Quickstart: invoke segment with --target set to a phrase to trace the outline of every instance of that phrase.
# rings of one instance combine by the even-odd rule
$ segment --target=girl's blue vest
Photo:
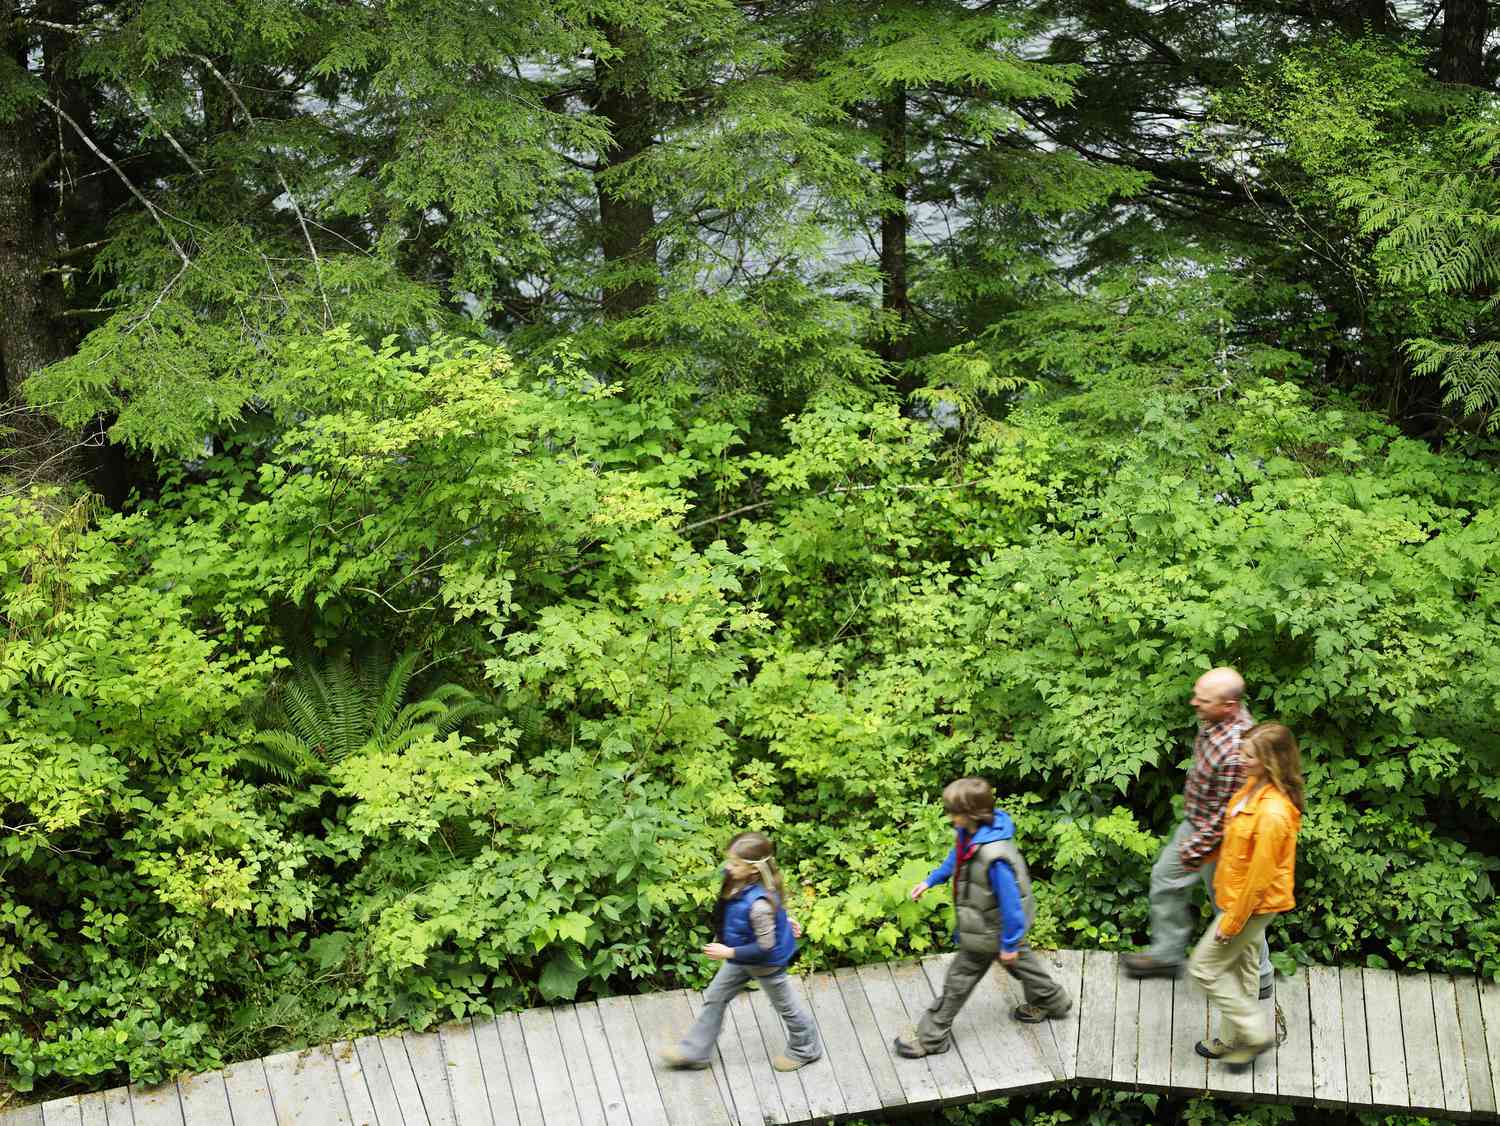
[[[763,951],[756,945],[756,957],[730,959],[737,964],[764,966],[786,966],[797,951],[797,942],[793,935],[787,914],[761,884],[754,882],[726,902],[723,916],[721,941],[730,947],[755,946],[756,940],[750,920],[750,908],[758,899],[769,898],[775,906],[775,942],[771,950]]]

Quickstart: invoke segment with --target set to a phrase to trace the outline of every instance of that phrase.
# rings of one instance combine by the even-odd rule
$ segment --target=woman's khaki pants
[[[1274,1034],[1270,1019],[1259,1003],[1260,953],[1263,937],[1275,913],[1252,915],[1239,933],[1226,943],[1218,943],[1215,938],[1222,913],[1216,913],[1214,921],[1198,942],[1189,960],[1189,972],[1220,1010],[1222,1021],[1221,1040],[1233,1047],[1258,1047],[1273,1041]]]

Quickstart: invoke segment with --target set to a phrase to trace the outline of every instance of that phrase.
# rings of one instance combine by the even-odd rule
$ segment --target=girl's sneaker
[[[662,1049],[659,1055],[661,1062],[667,1067],[673,1069],[706,1069],[710,1067],[710,1060],[695,1060],[687,1056],[677,1047]]]

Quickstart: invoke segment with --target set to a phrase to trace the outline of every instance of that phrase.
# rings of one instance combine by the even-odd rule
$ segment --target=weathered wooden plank
[[[660,1068],[657,1075],[657,1085],[670,1123],[674,1126],[730,1126],[730,1116],[723,1103],[717,1082],[707,1070],[675,1070]],[[638,1026],[647,1044],[665,1046],[679,1038],[692,1024],[692,1014],[683,990],[675,990],[646,996],[634,996],[632,1003]]]
[[[1454,979],[1463,1047],[1464,1063],[1472,1114],[1477,1115],[1496,1115],[1498,1104],[1495,1079],[1491,1072],[1487,1053],[1485,1031],[1480,1001],[1480,983],[1475,977],[1464,976]]]
[[[934,992],[919,963],[904,961],[886,964],[905,1009],[909,1023],[914,1027],[934,1001]],[[975,1093],[975,1085],[968,1074],[961,1051],[951,1050],[928,1058],[929,1070],[938,1088],[939,1097],[947,1104],[970,1100]]]
[[[1274,1100],[1278,1098],[1278,1044],[1276,1048],[1270,1049],[1257,1056],[1251,1067],[1253,1093],[1257,1100]],[[1279,1040],[1284,1034],[1284,1025],[1279,998],[1274,991],[1277,983],[1273,983],[1273,996],[1267,1000],[1258,1002],[1265,1017],[1263,1027],[1271,1029]]]
[[[1459,1016],[1457,994],[1453,979],[1446,975],[1431,974],[1430,979],[1445,1111],[1451,1116],[1466,1117],[1471,1109],[1469,1087],[1465,1064],[1463,1039]]]
[[[1276,975],[1274,988],[1275,998],[1285,1018],[1287,1038],[1276,1048],[1278,1073],[1277,1090],[1280,1100],[1296,1103],[1310,1103],[1314,1097],[1313,1069],[1307,973],[1300,965],[1291,975]]]
[[[1342,1039],[1346,1079],[1346,1097],[1351,1107],[1369,1106],[1372,1102],[1370,1055],[1366,1021],[1363,971],[1357,967],[1343,967],[1339,970],[1341,1002]]]
[[[718,1086],[721,1099],[734,1126],[740,1126],[738,1110],[725,1073],[724,1054],[724,1045],[737,1046],[737,1035],[730,1030],[726,1035],[726,1030],[721,1023],[720,1032],[710,1056],[711,1065],[710,1072]],[[698,1020],[703,1004],[703,996],[701,992],[687,989],[685,993],[694,1023]]]
[[[535,1092],[528,1073],[526,1090],[531,1101],[526,1106],[520,1106],[513,1092],[507,1062],[501,1041],[498,1021],[494,1018],[485,1019],[474,1018],[473,1025],[492,1118],[497,1126],[520,1126],[524,1122],[536,1122],[540,1117],[540,1107],[535,1101]],[[532,1118],[524,1118],[525,1114],[533,1114]]]
[[[226,1091],[235,1123],[276,1123],[275,1111],[263,1061],[256,1059],[231,1065],[224,1070]],[[109,1126],[126,1126],[133,1118],[117,1117],[118,1103],[109,1102]],[[128,1115],[131,1109],[127,1101],[123,1108]]]
[[[491,1126],[492,1121],[488,1095],[475,1032],[471,1021],[466,1019],[443,1024],[437,1031],[450,1092],[455,1126]]]
[[[880,1109],[882,1105],[877,1088],[836,980],[831,973],[819,973],[806,978],[807,996],[822,1036],[825,1054],[832,1067],[848,1112],[852,1114],[861,1114]],[[746,1118],[742,1109],[742,1120],[749,1124],[759,1123],[759,1118]]]
[[[130,1093],[126,1086],[105,1091],[105,1103],[108,1122],[108,1126],[134,1126],[135,1121],[133,1108],[130,1101]],[[274,1112],[271,1108],[268,1089],[264,1085],[264,1066],[257,1060],[240,1066],[252,1067],[260,1076],[268,1116],[260,1120],[268,1122],[274,1121]],[[231,1090],[231,1108],[237,1113],[239,1105]],[[230,1072],[237,1069],[231,1068],[226,1071],[226,1082]]]
[[[751,1016],[757,1027],[768,1059],[784,1053],[786,1041],[785,1030],[764,992],[758,988],[742,994],[748,999]],[[810,1099],[803,1085],[800,1072],[788,1072],[772,1071],[772,1081],[778,1092],[787,1122],[801,1122],[811,1117]]]
[[[453,1111],[449,1077],[441,1040],[436,1032],[423,1033],[404,1033],[402,1037],[430,1126],[453,1126]]]
[[[264,1060],[266,1075],[279,1124],[302,1126],[351,1126],[337,1070],[328,1047],[324,1046],[274,1055]],[[132,1093],[138,1125],[142,1122],[139,1103]]]
[[[96,1092],[84,1095],[80,1099],[81,1126],[109,1126],[108,1112],[105,1092]],[[1475,996],[1477,1002],[1477,992]]]
[[[1183,1093],[1199,1093],[1207,1090],[1207,1060],[1196,1052],[1197,1043],[1207,1038],[1209,1031],[1209,1007],[1207,995],[1188,974],[1184,973],[1173,981],[1173,1018],[1170,1072],[1172,1087]]]
[[[42,1108],[40,1104],[32,1104],[27,1106],[19,1107],[6,1111],[0,1112],[0,1126],[43,1126]]]
[[[1489,1071],[1494,1088],[1496,1102],[1500,1102],[1500,981],[1493,978],[1482,978],[1477,981],[1480,997],[1481,1017],[1485,1032]]]
[[[526,1047],[518,1013],[508,1012],[497,1015],[495,1022],[502,1056],[519,1118],[523,1126],[542,1123],[544,1119],[544,1107]],[[622,1002],[628,1009],[628,998],[621,998]],[[630,1021],[630,1028],[635,1029],[633,1015]],[[646,1063],[647,1075],[650,1076],[650,1064]]]
[[[234,1126],[223,1074],[216,1071],[201,1074],[185,1076],[178,1081],[179,1094],[186,1126]]]
[[[82,1126],[82,1112],[79,1096],[74,1095],[48,1101],[41,1105],[41,1117],[43,1126]]]
[[[1074,1005],[1079,1008],[1081,1028],[1087,1031],[1080,1037],[1077,1047],[1075,1074],[1081,1082],[1095,1083],[1109,1080],[1112,1074],[1117,968],[1117,956],[1110,952],[1091,950],[1084,953],[1081,993]]]
[[[808,1100],[809,1112],[814,1119],[844,1116],[848,1108],[816,1012],[812,1007],[808,977],[800,975],[791,975],[790,979],[794,993],[817,1027],[823,1054],[819,1060],[803,1066],[798,1073]]]
[[[571,1084],[571,1077],[562,1053],[562,1048],[551,1008],[525,1010],[519,1014],[519,1022],[531,1071],[542,1107],[542,1116],[545,1126],[582,1126]],[[650,1039],[650,1028],[641,1020],[641,1008],[653,1009],[658,1007],[660,994],[642,998],[632,998],[643,1033]]]
[[[1173,1002],[1173,979],[1161,977],[1153,977],[1140,980],[1140,1022],[1138,1035],[1139,1047],[1136,1084],[1143,1090],[1166,1091],[1170,1084]]]
[[[1116,1086],[1133,1087],[1135,1083],[1139,1045],[1138,1039],[1140,1015],[1140,981],[1128,973],[1123,959],[1118,959],[1116,965],[1116,993],[1110,1080]]]
[[[1075,950],[1037,952],[1050,961],[1054,970],[1054,977],[1065,990],[1072,1002],[1069,1012],[1063,1017],[1046,1022],[1045,1030],[1051,1033],[1055,1050],[1053,1059],[1058,1080],[1070,1082],[1076,1077],[1076,1063],[1081,1027],[1081,1000],[1083,965],[1083,952]]]
[[[1410,1106],[1401,1020],[1401,1010],[1396,975],[1390,970],[1366,969],[1363,974],[1367,1026],[1370,1031],[1369,1041],[1372,1105],[1385,1109],[1406,1109]]]
[[[835,971],[835,979],[877,1093],[881,1108],[905,1106],[907,1101],[888,1041],[884,1038],[864,990],[863,984],[856,970],[844,968]]]
[[[886,966],[878,964],[859,967],[858,974],[882,1040],[889,1052],[908,1104],[913,1107],[932,1106],[941,1102],[941,1094],[926,1058],[911,1060],[895,1054],[893,1042],[896,1037],[915,1037],[915,1029]]]
[[[1401,1031],[1404,1044],[1409,1104],[1412,1110],[1443,1110],[1443,1088],[1433,1008],[1432,988],[1429,975],[1422,973],[1402,973],[1397,976],[1398,994],[1401,1013]]]
[[[604,1126],[607,1119],[579,1018],[573,1006],[564,1005],[552,1009],[562,1056],[569,1072],[576,1109],[582,1126]],[[457,1084],[453,1083],[452,1088],[457,1096]]]
[[[403,1120],[410,1126],[432,1126],[427,1117],[418,1080],[407,1051],[405,1042],[399,1033],[375,1037]]]
[[[612,997],[598,1000],[598,1010],[633,1126],[668,1126],[667,1114],[657,1082],[651,1054],[643,1039],[629,997]],[[537,1121],[522,1113],[522,1125]]]
[[[580,1027],[602,1106],[605,1126],[630,1126],[630,1117],[596,1003],[576,1003],[573,1008]],[[506,1126],[503,1122],[497,1126]]]
[[[364,1036],[354,1042],[354,1061],[360,1071],[378,1126],[404,1126],[405,1121],[380,1041],[376,1036]]]
[[[131,1084],[130,1093],[133,1117],[137,1126],[184,1126],[179,1094],[175,1083],[165,1083],[147,1088]]]
[[[796,1112],[800,1104],[800,1099],[790,1110],[783,1105],[780,1087],[776,1079],[776,1073],[769,1062],[772,1051],[762,1036],[750,996],[747,992],[741,992],[727,1006],[723,1034],[727,1035],[731,1029],[738,1040],[764,1113],[768,1121],[779,1123],[797,1121]]]
[[[1339,969],[1312,965],[1307,971],[1314,1099],[1321,1104],[1342,1105],[1348,1102],[1348,1088],[1344,1044],[1342,987]]]
[[[354,1126],[378,1126],[379,1118],[354,1044],[349,1041],[340,1041],[331,1045],[331,1051],[339,1076],[349,1114]],[[190,1117],[188,1126],[195,1126]]]

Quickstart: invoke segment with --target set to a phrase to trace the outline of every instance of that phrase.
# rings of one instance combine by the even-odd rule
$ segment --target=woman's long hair
[[[1304,781],[1298,744],[1290,729],[1280,723],[1261,723],[1249,729],[1241,738],[1241,749],[1250,743],[1263,766],[1268,780],[1286,796],[1300,812],[1305,810]]]

